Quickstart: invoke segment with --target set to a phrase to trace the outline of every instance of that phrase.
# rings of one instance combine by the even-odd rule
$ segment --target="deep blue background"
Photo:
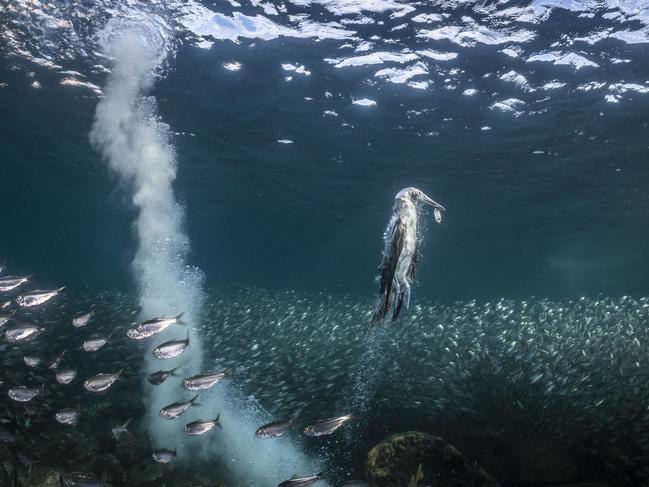
[[[161,118],[171,126],[177,151],[178,167],[177,194],[186,211],[186,228],[194,247],[191,262],[205,271],[209,286],[254,286],[368,294],[375,292],[374,278],[382,246],[381,237],[396,192],[403,186],[415,185],[448,208],[444,223],[436,226],[427,215],[424,257],[415,294],[443,302],[466,298],[646,294],[649,290],[647,239],[649,164],[648,96],[632,96],[619,104],[604,103],[603,92],[579,93],[558,89],[535,108],[543,113],[518,117],[487,109],[488,95],[462,96],[461,90],[419,90],[383,82],[366,83],[377,67],[340,70],[324,62],[310,40],[281,39],[256,45],[223,43],[213,50],[181,47],[167,74],[154,88]],[[41,284],[99,288],[124,288],[131,285],[129,264],[136,245],[130,228],[134,215],[127,196],[87,141],[97,99],[86,91],[58,86],[58,79],[44,71],[36,71],[45,90],[31,89],[26,74],[5,58],[0,66],[0,74],[9,84],[0,90],[0,205],[2,209],[0,253],[6,256],[13,273],[38,273]],[[477,48],[457,62],[469,78],[493,68],[500,58]],[[571,69],[533,65],[537,77],[589,77]],[[285,82],[282,62],[302,62],[314,74]],[[353,106],[351,96],[376,99],[377,107]],[[241,72],[226,71],[220,63],[234,59],[243,63]],[[638,64],[619,67],[638,77]],[[497,99],[515,96],[500,87]],[[336,110],[339,118],[323,116],[323,110]],[[430,110],[417,117],[407,110]],[[277,139],[292,139],[294,144],[278,144]]]

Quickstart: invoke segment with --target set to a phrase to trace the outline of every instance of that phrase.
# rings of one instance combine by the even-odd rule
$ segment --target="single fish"
[[[94,310],[89,312],[85,313],[76,317],[72,319],[72,325],[77,328],[86,326],[92,318],[94,314]]]
[[[66,353],[66,350],[65,350],[59,354],[48,366],[49,371],[50,370],[55,370],[59,367],[62,360]]]
[[[230,374],[230,369],[226,369],[220,372],[200,374],[185,379],[182,384],[185,389],[192,391],[202,390],[210,388],[213,386],[225,377]]]
[[[184,427],[185,434],[191,436],[195,436],[202,435],[210,431],[216,426],[221,427],[219,420],[220,414],[215,419],[211,421],[206,421],[200,420],[189,423]]]
[[[282,420],[269,423],[259,428],[255,433],[258,438],[266,439],[269,438],[278,437],[285,433],[293,424],[293,419],[286,420]]]
[[[408,487],[417,487],[419,481],[424,479],[423,471],[422,468],[422,464],[419,464],[416,474],[412,476],[408,485]]]
[[[101,373],[94,376],[88,379],[84,383],[84,388],[90,392],[101,392],[105,391],[113,385],[113,384],[119,377],[123,370],[121,370],[114,374],[107,374]]]
[[[15,435],[14,435],[4,428],[0,427],[0,442],[7,443],[15,443],[16,439]]]
[[[75,426],[78,424],[80,413],[78,409],[72,408],[64,408],[55,414],[56,421],[62,424],[73,426]]]
[[[113,485],[108,482],[100,480],[95,479],[85,474],[74,473],[72,474],[61,474],[62,485],[65,487],[110,487]]]
[[[42,359],[38,357],[29,355],[27,355],[23,357],[24,363],[28,366],[33,368],[34,367],[38,366],[42,361]]]
[[[176,454],[176,450],[173,451],[165,449],[154,450],[152,456],[155,461],[159,463],[169,463],[175,460],[177,455]]]
[[[127,428],[132,419],[133,418],[129,418],[126,422],[121,425],[116,426],[111,429],[112,434],[115,440],[118,440],[121,435],[128,430],[127,429]]]
[[[7,340],[11,343],[15,343],[23,341],[29,341],[37,337],[41,333],[46,329],[32,325],[22,325],[11,329],[9,329],[5,332],[5,336]]]
[[[37,290],[26,293],[20,295],[16,298],[16,302],[18,306],[23,308],[37,306],[45,303],[55,297],[63,291],[64,287],[52,290]]]
[[[77,375],[77,371],[74,369],[65,369],[57,372],[55,376],[58,383],[63,385],[67,385],[75,379]]]
[[[163,383],[169,376],[176,376],[175,372],[180,368],[180,366],[166,371],[161,370],[153,373],[148,376],[147,379],[152,385],[159,385]]]
[[[434,217],[436,221],[438,224],[442,222],[442,214],[441,210],[437,207],[435,207],[434,210]]]
[[[13,290],[28,282],[31,276],[6,276],[1,278],[0,279],[0,292],[8,292]]]
[[[278,487],[305,487],[309,486],[313,484],[319,480],[323,480],[322,473],[318,473],[318,474],[301,477],[294,476],[293,478],[289,479],[278,484]]]
[[[146,321],[127,331],[127,336],[132,339],[137,340],[144,339],[161,332],[173,325],[183,323],[182,320],[184,313],[181,313],[174,317],[159,317]]]
[[[192,406],[196,405],[196,401],[198,398],[198,394],[188,401],[182,402],[177,402],[164,407],[159,412],[160,416],[166,419],[173,419],[177,418]]]
[[[9,313],[11,314],[0,314],[0,328],[13,319],[13,313]]]
[[[165,342],[154,349],[153,354],[155,358],[162,359],[167,359],[175,357],[181,354],[189,344],[189,334],[187,334],[186,340],[172,340]]]
[[[84,341],[82,345],[82,349],[87,352],[94,352],[100,349],[107,343],[108,343],[108,339],[104,338],[95,338],[89,339]]]
[[[303,431],[306,436],[322,436],[330,434],[335,431],[348,421],[355,418],[351,413],[346,415],[320,420],[312,424],[305,427]]]
[[[44,386],[37,388],[32,388],[25,386],[18,386],[8,390],[8,396],[13,400],[19,402],[29,402],[38,395],[44,390]]]

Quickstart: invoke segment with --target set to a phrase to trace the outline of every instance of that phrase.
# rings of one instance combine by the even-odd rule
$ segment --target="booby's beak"
[[[425,203],[433,207],[442,211],[446,211],[446,209],[440,204],[436,202],[430,198],[422,192],[421,195],[421,200]]]

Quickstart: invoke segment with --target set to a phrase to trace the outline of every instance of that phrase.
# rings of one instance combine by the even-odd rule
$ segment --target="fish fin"
[[[61,292],[65,289],[66,286],[63,286],[57,289],[55,290],[60,293]]]
[[[175,317],[176,322],[179,324],[183,324],[183,325],[187,324],[186,322],[182,320],[183,315],[184,317],[185,312],[183,312],[179,314]]]
[[[191,400],[190,398],[190,403],[195,406],[196,405],[198,404],[195,401],[198,399],[199,395],[200,394],[196,394]]]
[[[189,337],[190,339],[190,332],[188,331],[187,330],[186,337],[187,346],[189,346],[190,341]]]
[[[182,366],[180,365],[174,368],[169,371],[169,374],[176,377],[177,376],[176,371],[178,371]]]
[[[224,429],[219,421],[220,417],[220,413],[219,413],[214,421],[215,425],[219,427],[220,429]]]
[[[126,430],[126,429],[131,422],[133,418],[132,417],[128,419],[127,420],[123,425],[124,430]]]
[[[117,372],[117,376],[121,376],[122,372],[123,374],[124,369],[122,368]]]
[[[227,367],[229,368],[224,369],[223,372],[224,377],[227,377],[232,378],[234,375],[232,368]]]

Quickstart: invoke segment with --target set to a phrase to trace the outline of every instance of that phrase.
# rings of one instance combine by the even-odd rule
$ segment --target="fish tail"
[[[191,400],[190,398],[190,402],[192,405],[196,405],[196,402],[194,402],[198,399],[199,395],[200,394],[196,394]]]
[[[226,368],[225,370],[224,368],[223,375],[229,377],[231,377],[230,378],[234,376],[234,374],[232,368]]]
[[[182,366],[178,365],[180,366],[178,366],[174,368],[169,371],[170,375],[175,376],[177,376],[176,371],[178,371]]]
[[[122,368],[117,372],[117,376],[119,376],[123,373],[124,369]]]
[[[58,292],[62,292],[65,288],[67,286],[63,286],[57,289],[55,290]]]
[[[219,421],[220,417],[220,413],[219,413],[214,421],[215,425],[222,429],[222,426],[220,422]]]
[[[182,320],[183,316],[184,316],[185,312],[183,312],[179,314],[174,318],[177,323],[182,324],[187,324],[186,322]]]

